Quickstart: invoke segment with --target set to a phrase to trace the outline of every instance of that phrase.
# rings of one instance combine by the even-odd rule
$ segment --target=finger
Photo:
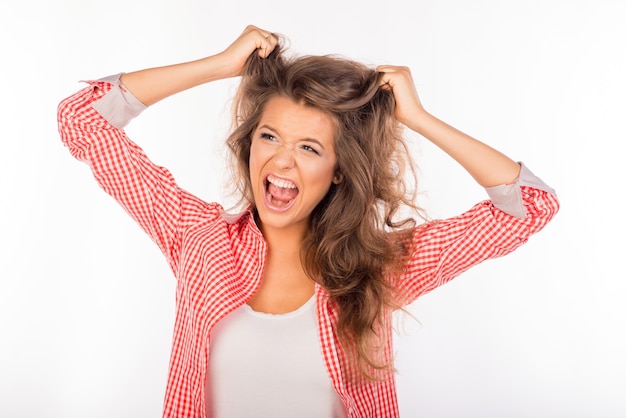
[[[393,71],[396,67],[391,65],[380,65],[376,67],[376,71],[386,73],[384,72],[389,72]]]
[[[379,86],[385,89],[393,89],[394,82],[393,79],[393,75],[394,74],[389,71],[385,70],[386,71],[379,71],[381,74],[379,81]]]
[[[258,53],[259,57],[263,58],[267,58],[271,53],[274,49],[278,43],[278,37],[270,32],[263,32],[262,34],[263,38],[260,40],[260,44],[257,49],[258,49]]]
[[[376,71],[383,73],[393,73],[401,71],[406,67],[395,66],[393,65],[381,65],[377,66]]]
[[[380,65],[375,68],[377,72],[381,73],[381,76],[379,80],[379,85],[383,88],[388,89],[392,89],[393,85],[393,81],[394,73],[398,71],[398,67],[390,65]]]

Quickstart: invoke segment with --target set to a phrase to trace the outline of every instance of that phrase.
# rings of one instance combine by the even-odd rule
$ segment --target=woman
[[[101,187],[114,197],[162,249],[177,279],[177,315],[163,417],[188,417],[393,417],[398,416],[390,333],[392,312],[484,260],[510,253],[543,227],[559,209],[555,193],[524,166],[442,122],[424,110],[407,67],[383,66],[374,69],[337,57],[284,57],[278,36],[251,25],[226,50],[193,62],[144,70],[101,79],[63,101],[58,108],[61,138],[74,156],[90,165]],[[242,76],[235,103],[234,128],[228,140],[245,209],[240,215],[227,215],[218,203],[206,203],[179,187],[166,169],[154,165],[123,131],[123,127],[145,108],[173,94],[210,81]],[[421,223],[397,215],[406,208],[417,209],[405,180],[405,167],[414,172],[400,131],[402,124],[425,137],[458,161],[492,197],[455,218]]]

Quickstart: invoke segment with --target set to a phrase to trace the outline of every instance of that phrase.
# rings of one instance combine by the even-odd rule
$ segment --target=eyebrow
[[[320,146],[324,151],[325,149],[324,145],[321,142],[315,138],[310,137],[306,137],[299,140],[300,141],[311,142],[316,144]],[[260,126],[256,129],[265,129],[269,130],[278,135],[280,135],[278,131],[270,126],[266,124]]]

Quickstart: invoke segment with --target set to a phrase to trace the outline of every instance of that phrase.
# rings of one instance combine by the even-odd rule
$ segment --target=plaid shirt
[[[235,216],[225,214],[220,204],[205,202],[179,187],[169,171],[152,163],[140,148],[126,136],[122,127],[145,107],[119,83],[119,75],[96,81],[61,102],[58,111],[59,130],[62,140],[74,157],[88,164],[100,186],[121,204],[163,252],[177,280],[175,329],[163,413],[163,417],[204,417],[206,409],[204,391],[208,360],[208,346],[212,328],[226,315],[246,302],[259,286],[264,266],[267,246],[249,211]],[[413,236],[415,249],[399,282],[400,290],[406,297],[407,304],[484,260],[505,255],[526,242],[529,236],[543,228],[558,210],[559,205],[554,192],[522,165],[521,177],[513,184],[487,189],[491,199],[479,203],[460,216],[426,223],[416,228]],[[354,385],[347,377],[350,371],[341,351],[336,332],[338,311],[323,288],[316,284],[315,294],[317,305],[319,340],[330,379],[344,404],[348,417],[399,417],[395,380]],[[394,352],[389,340],[387,354]]]

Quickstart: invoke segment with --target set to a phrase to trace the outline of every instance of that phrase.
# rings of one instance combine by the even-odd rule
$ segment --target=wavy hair
[[[399,216],[403,208],[419,210],[415,203],[415,187],[409,187],[406,174],[416,177],[401,127],[394,116],[394,101],[392,92],[380,86],[380,73],[362,63],[332,55],[286,57],[282,40],[268,58],[262,59],[255,54],[249,56],[233,105],[233,130],[227,141],[234,158],[235,178],[243,203],[254,206],[249,167],[251,138],[268,100],[276,96],[288,97],[295,102],[321,110],[330,116],[335,126],[335,149],[338,168],[344,180],[332,185],[328,193],[312,212],[308,232],[301,249],[301,261],[306,273],[324,287],[337,307],[338,314],[336,331],[346,358],[356,376],[370,380],[384,379],[393,369],[393,359],[385,356],[391,328],[391,312],[401,306],[394,279],[401,273],[409,251],[407,243],[415,225],[413,217]]]

